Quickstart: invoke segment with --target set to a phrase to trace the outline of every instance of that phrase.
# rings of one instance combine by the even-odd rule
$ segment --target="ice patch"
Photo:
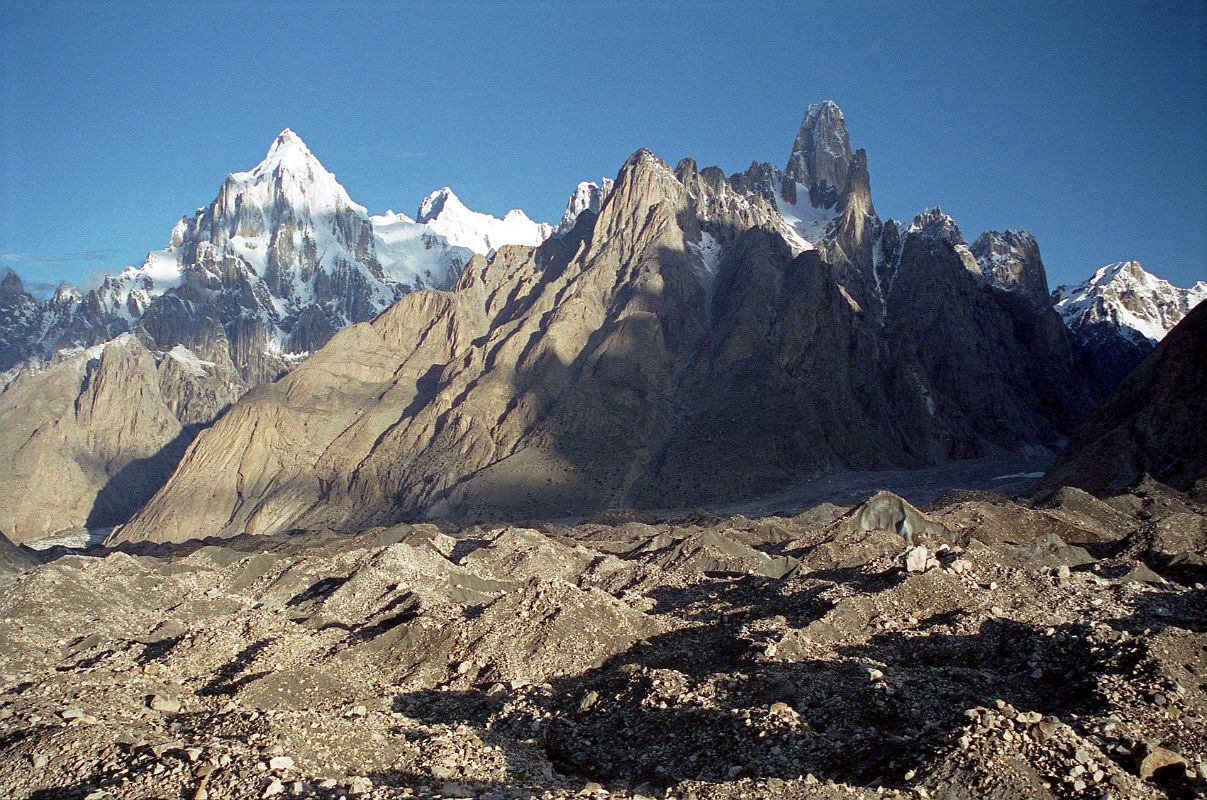
[[[699,261],[702,272],[710,279],[716,275],[722,252],[721,244],[710,234],[702,231],[700,243],[688,242],[688,248],[699,257]]]
[[[86,529],[62,532],[49,537],[25,543],[30,549],[42,551],[58,546],[66,547],[72,549],[85,549],[102,544],[114,528],[101,528],[99,529]]]

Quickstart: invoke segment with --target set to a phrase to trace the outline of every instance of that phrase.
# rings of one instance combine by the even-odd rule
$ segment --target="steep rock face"
[[[1033,235],[1023,230],[1008,230],[1004,232],[985,231],[972,244],[971,251],[980,267],[983,277],[992,285],[1000,289],[1017,292],[1041,306],[1050,302],[1047,280],[1038,245]]]
[[[23,375],[0,393],[0,457],[8,467],[0,486],[0,528],[18,543],[72,529],[108,527],[125,520],[154,493],[172,471],[193,431],[185,426],[199,419],[207,420],[238,397],[238,379],[229,371],[224,381],[213,369],[182,349],[158,361],[135,336],[127,335],[36,372]],[[220,395],[223,384],[230,390]]]
[[[875,210],[872,202],[866,152],[860,148],[850,161],[847,185],[839,200],[836,219],[828,226],[817,246],[823,257],[835,264],[845,264],[853,274],[852,287],[857,286],[867,294],[871,289],[868,279],[875,270],[878,253],[877,246],[883,234],[883,225]]]
[[[884,225],[875,211],[872,199],[866,151],[852,151],[843,113],[832,100],[808,106],[780,183],[778,209],[807,248],[816,248],[824,259],[840,269],[840,279],[847,290],[869,309],[883,300],[875,275],[881,256]],[[757,165],[753,165],[746,178],[753,185],[764,186],[770,181],[765,169],[752,172]]]
[[[1145,271],[1139,262],[1129,261],[1107,265],[1099,269],[1085,282],[1077,286],[1062,285],[1052,293],[1052,302],[1073,335],[1082,368],[1101,394],[1105,394],[1119,385],[1169,331],[1207,296],[1207,282],[1200,282],[1188,289],[1176,287]]]
[[[986,285],[953,223],[939,215],[902,231],[885,309],[870,313],[846,286],[847,266],[826,264],[815,251],[796,252],[784,222],[761,192],[686,159],[674,170],[644,149],[626,160],[598,214],[584,209],[570,233],[535,248],[503,247],[489,259],[471,260],[452,292],[421,292],[406,297],[372,323],[351,326],[278,383],[258,387],[194,442],[169,482],[113,540],[174,539],[312,527],[351,529],[418,516],[465,520],[584,514],[614,506],[681,504],[766,491],[804,473],[840,468],[917,465],[992,451],[1052,443],[1066,426],[1077,402],[1062,398],[1056,387],[1073,383],[1064,331],[1053,312]],[[963,343],[943,356],[953,338]]]
[[[1079,428],[1059,463],[1043,481],[1050,488],[1071,484],[1097,494],[1120,494],[1147,474],[1177,489],[1190,490],[1207,479],[1207,434],[1202,421],[1207,418],[1207,306],[1199,305],[1188,314]]]
[[[1014,292],[1004,292],[986,284],[955,223],[936,211],[916,219],[901,239],[886,307],[885,338],[889,344],[894,391],[895,413],[911,431],[905,438],[907,449],[928,461],[945,458],[959,458],[1058,440],[1087,411],[1090,400],[1072,369],[1072,356],[1066,332],[1053,312]]]

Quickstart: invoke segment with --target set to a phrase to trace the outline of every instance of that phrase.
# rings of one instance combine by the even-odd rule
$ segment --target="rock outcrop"
[[[981,269],[982,276],[992,285],[1000,289],[1019,293],[1038,305],[1047,305],[1050,301],[1046,274],[1035,237],[1027,231],[1011,229],[1004,232],[986,231],[975,240],[970,249]]]
[[[6,464],[5,479],[0,482],[0,528],[19,543],[70,530],[111,527],[125,520],[153,495],[172,471],[200,422],[207,422],[237,399],[243,388],[233,368],[203,361],[181,346],[159,358],[130,334],[22,377],[0,394],[0,461]]]
[[[12,542],[8,537],[0,532],[0,581],[32,568],[38,564],[37,559],[31,554]]]

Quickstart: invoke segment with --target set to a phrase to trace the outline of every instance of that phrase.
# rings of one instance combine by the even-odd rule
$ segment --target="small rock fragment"
[[[922,572],[926,570],[929,554],[929,552],[925,546],[920,545],[910,548],[906,553],[905,563],[907,572]]]
[[[294,768],[294,761],[291,757],[282,755],[271,758],[269,762],[269,769],[275,771],[282,771]]]
[[[182,706],[180,700],[162,695],[153,695],[149,702],[149,707],[153,710],[166,713],[175,713],[180,711]]]
[[[1165,748],[1145,743],[1142,747],[1137,749],[1136,753],[1138,774],[1142,780],[1159,780],[1163,774],[1181,774],[1187,769],[1187,763],[1181,755]]]
[[[373,792],[373,783],[369,778],[361,776],[356,776],[348,779],[348,791],[354,795],[364,795]]]

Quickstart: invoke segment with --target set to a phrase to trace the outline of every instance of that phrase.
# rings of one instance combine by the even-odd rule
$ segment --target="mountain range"
[[[1026,231],[984,232],[969,245],[954,220],[936,207],[903,222],[877,216],[865,151],[852,149],[841,109],[828,102],[808,107],[784,169],[760,162],[735,175],[685,159],[672,167],[644,149],[627,158],[614,179],[578,184],[556,228],[512,210],[502,220],[470,210],[446,187],[424,198],[416,215],[368,215],[291,131],[282,131],[259,166],[227,177],[212,204],[177,223],[165,247],[86,293],[64,286],[40,304],[10,272],[0,288],[0,452],[14,467],[0,485],[0,528],[18,542],[73,528],[121,525],[112,540],[163,540],[317,527],[351,529],[420,517],[466,520],[583,515],[615,507],[670,508],[763,493],[810,474],[846,469],[909,468],[1001,452],[1058,449],[1086,415],[1207,292],[1207,284],[1178,290],[1129,261],[1101,269],[1086,284],[1049,291],[1038,244]],[[55,507],[47,497],[61,474],[70,500]]]

